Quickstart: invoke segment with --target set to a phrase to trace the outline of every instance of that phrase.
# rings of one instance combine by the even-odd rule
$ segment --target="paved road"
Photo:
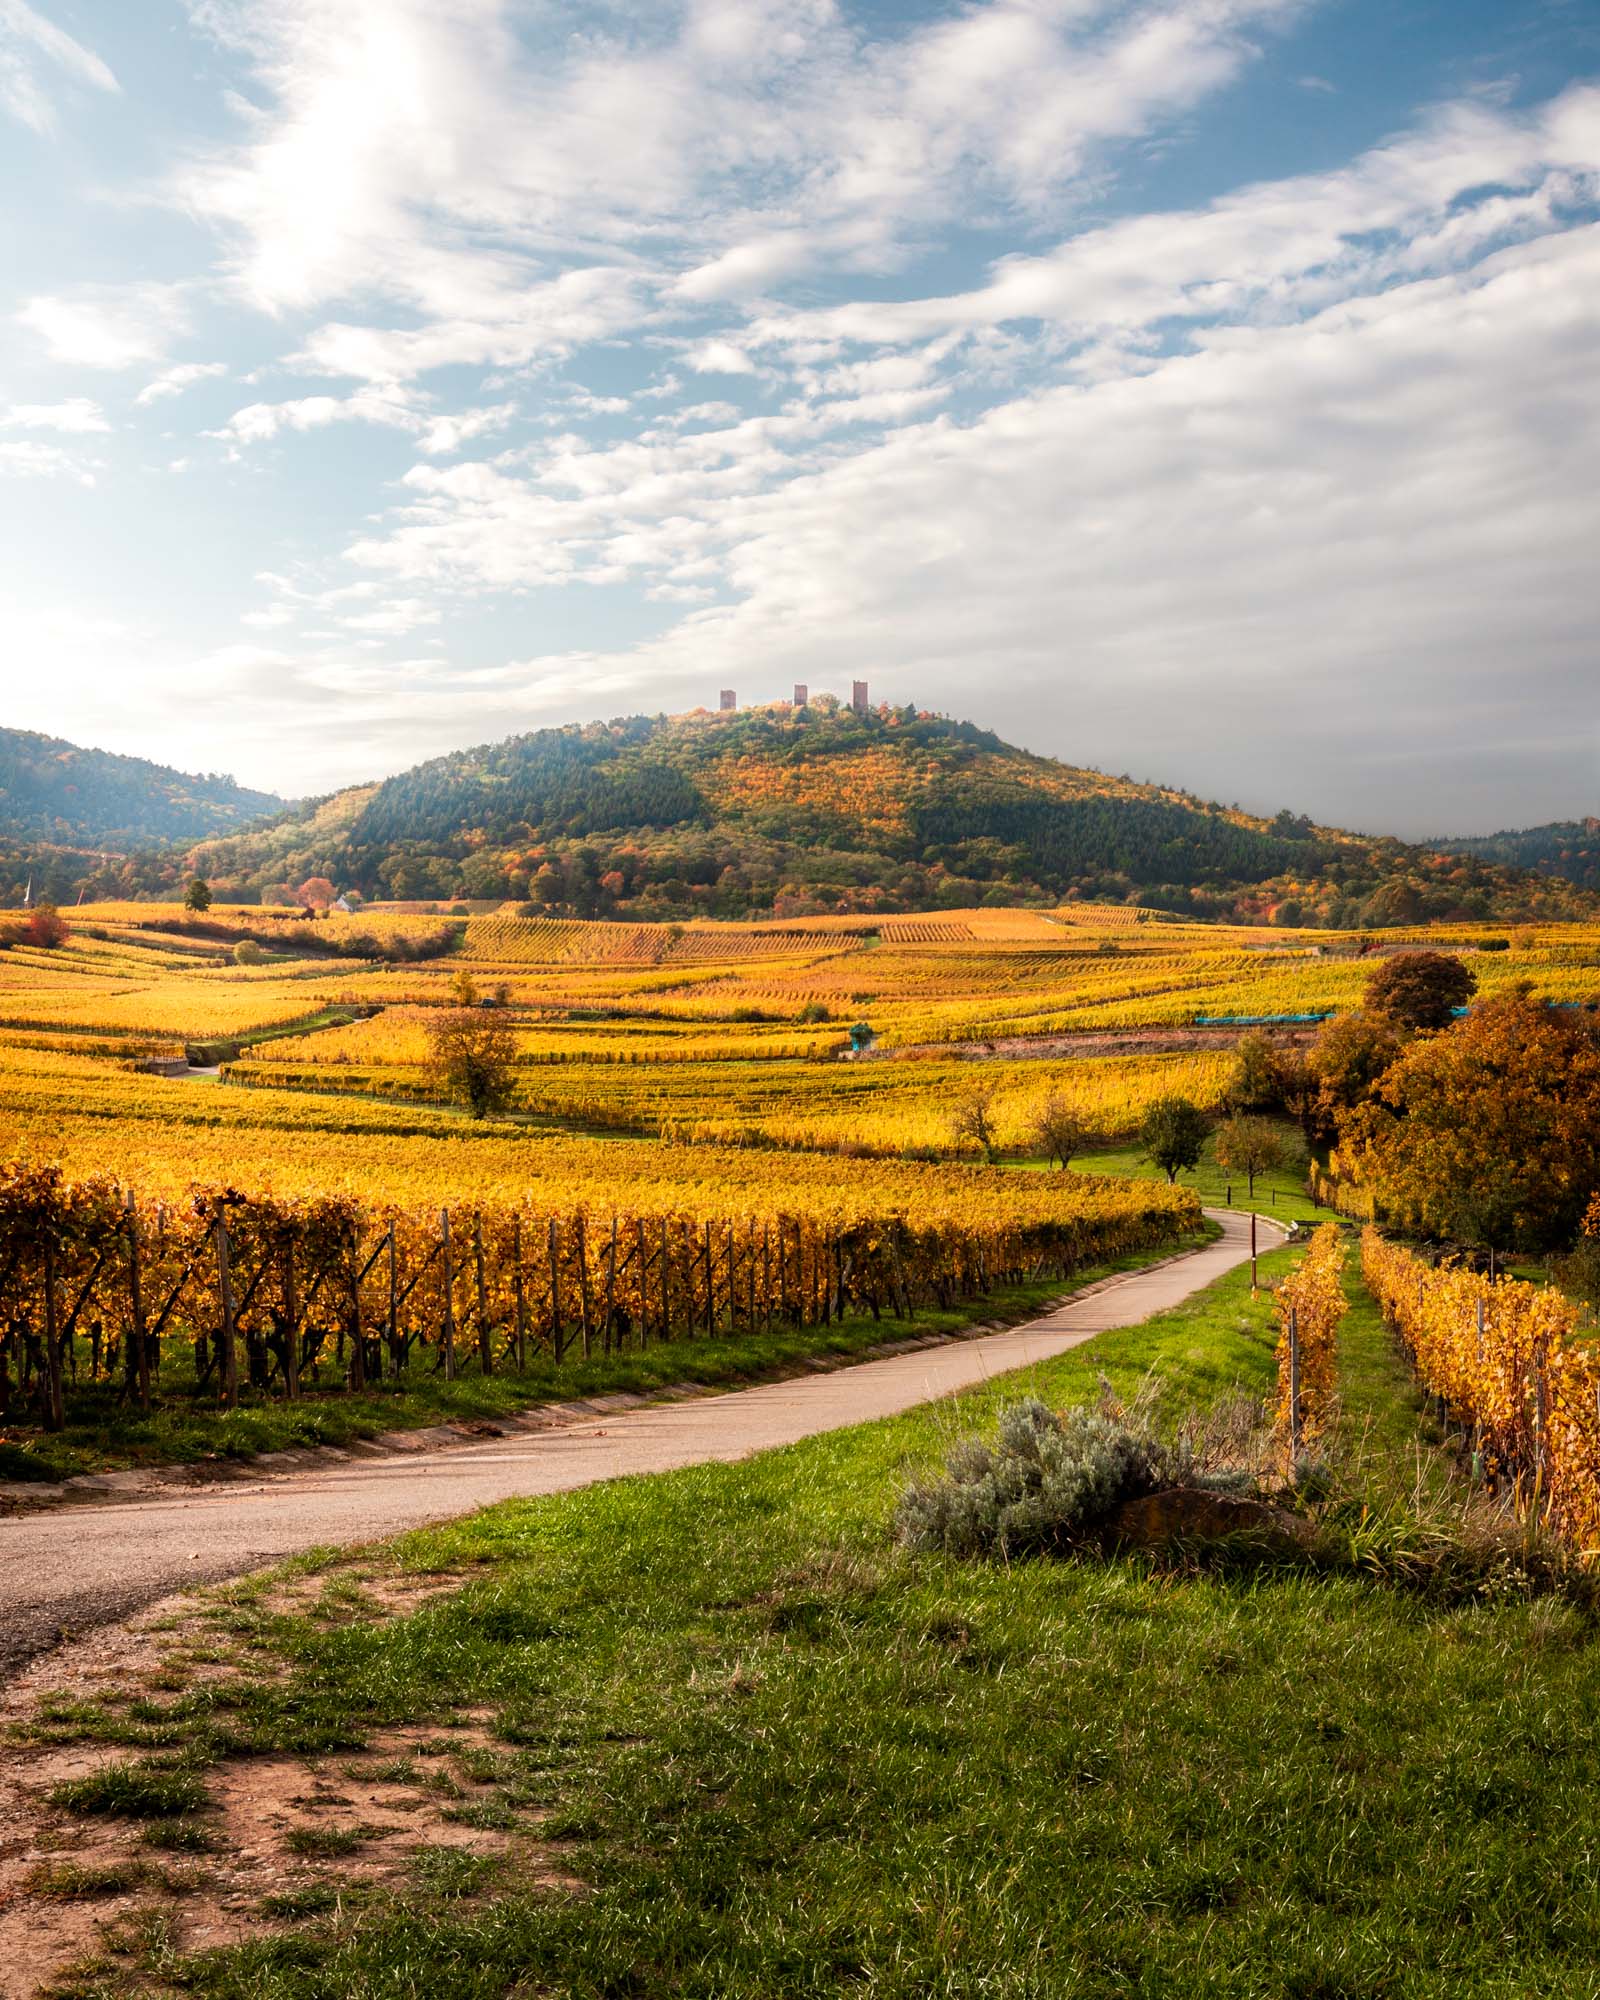
[[[0,1670],[16,1667],[69,1635],[118,1619],[184,1585],[239,1574],[309,1548],[374,1540],[516,1496],[555,1493],[620,1476],[661,1472],[700,1462],[729,1462],[812,1435],[886,1416],[1063,1353],[1106,1330],[1134,1324],[1181,1301],[1249,1257],[1248,1217],[1210,1210],[1225,1236],[1198,1252],[1116,1278],[1020,1328],[906,1353],[823,1374],[653,1406],[479,1444],[349,1459],[303,1471],[175,1489],[170,1495],[0,1519]],[[1279,1240],[1263,1220],[1262,1247]]]

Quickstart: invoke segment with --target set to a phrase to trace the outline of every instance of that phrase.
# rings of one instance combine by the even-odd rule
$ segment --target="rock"
[[[1305,1547],[1313,1537],[1309,1522],[1261,1500],[1230,1495],[1195,1487],[1179,1487],[1135,1498],[1122,1504],[1107,1518],[1101,1534],[1108,1550],[1245,1539],[1262,1549],[1285,1554]]]

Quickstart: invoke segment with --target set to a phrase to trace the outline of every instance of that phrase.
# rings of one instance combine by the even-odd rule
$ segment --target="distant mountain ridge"
[[[325,877],[370,899],[519,901],[556,914],[649,918],[783,916],[835,911],[909,912],[1016,902],[1137,902],[1191,917],[1345,928],[1440,921],[1600,920],[1600,881],[1583,887],[1476,852],[1446,852],[1316,825],[1286,808],[1271,819],[1179,791],[1079,767],[1013,747],[980,725],[906,707],[853,710],[826,696],[809,705],[633,717],[547,729],[436,757],[387,779],[300,804],[20,732],[0,732],[0,891],[18,896],[26,872],[50,896],[170,896],[196,871],[226,900],[290,899],[307,878]],[[143,825],[135,851],[103,863],[99,854]]]
[[[1490,835],[1453,838],[1437,843],[1444,852],[1468,855],[1502,865],[1528,869],[1542,876],[1563,879],[1589,890],[1600,890],[1600,817],[1591,816],[1580,820],[1557,821],[1525,829],[1504,831]]]
[[[1431,921],[1600,918],[1600,895],[1484,859],[1321,827],[1287,809],[1270,819],[1173,790],[1066,764],[1013,747],[979,725],[905,707],[854,711],[827,696],[808,706],[633,717],[538,731],[434,758],[383,782],[292,809],[270,826],[196,845],[187,859],[225,895],[280,895],[314,874],[373,896],[401,899],[507,898],[573,916],[747,916],[841,910],[909,911],[1037,900],[1135,901],[1198,917],[1342,927]]]
[[[57,737],[0,727],[0,837],[10,842],[36,842],[58,847],[122,852],[163,842],[187,842],[228,831],[285,809],[285,799],[243,787],[227,776],[190,774],[146,760],[83,747]]]

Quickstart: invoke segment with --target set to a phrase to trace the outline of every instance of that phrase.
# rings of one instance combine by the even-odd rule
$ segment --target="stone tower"
[[[726,712],[736,711],[737,707],[736,691],[732,689],[721,689],[720,695],[719,711]]]
[[[852,682],[852,691],[851,706],[855,713],[862,716],[867,712],[869,701],[867,682],[858,680]]]

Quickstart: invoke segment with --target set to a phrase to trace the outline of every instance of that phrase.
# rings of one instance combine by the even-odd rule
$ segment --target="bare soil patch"
[[[147,1819],[74,1811],[51,1797],[57,1787],[163,1754],[100,1739],[95,1724],[136,1704],[146,1718],[203,1675],[205,1685],[283,1672],[271,1653],[248,1643],[251,1623],[287,1612],[342,1621],[404,1615],[461,1586],[461,1575],[404,1576],[378,1558],[354,1558],[311,1573],[252,1579],[163,1600],[129,1624],[101,1629],[19,1674],[0,1702],[0,2000],[26,2000],[100,1976],[128,1995],[169,1990],[134,1971],[157,1947],[186,1952],[221,1947],[313,1919],[338,1920],[376,1898],[436,1887],[491,1889],[502,1876],[559,1893],[582,1888],[539,1839],[539,1810],[507,1801],[498,1784],[507,1755],[487,1710],[378,1730],[359,1751],[313,1757],[279,1754],[231,1757],[196,1773],[204,1797],[193,1812]]]

